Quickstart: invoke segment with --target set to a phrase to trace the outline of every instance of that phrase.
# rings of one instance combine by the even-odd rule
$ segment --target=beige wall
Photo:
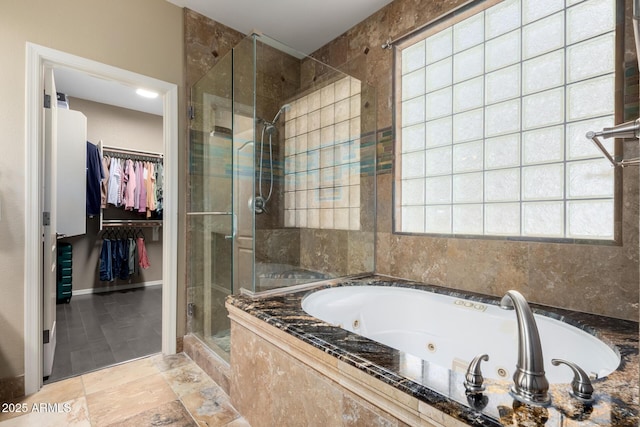
[[[0,85],[0,145],[2,152],[0,159],[0,291],[0,323],[2,331],[0,335],[0,378],[20,376],[24,373],[24,351],[23,328],[25,249],[25,177],[31,172],[25,170],[25,58],[26,42],[34,43],[176,84],[180,87],[179,98],[184,98],[183,77],[183,39],[182,10],[168,2],[155,0],[111,0],[107,1],[89,0],[26,0],[22,1],[0,0],[0,62],[2,66]],[[182,336],[184,329],[184,291],[179,289],[178,334]],[[182,100],[178,111],[185,111]],[[179,272],[178,278],[181,284],[183,273]],[[179,259],[184,251],[179,248]],[[180,128],[185,129],[182,118]]]
[[[69,102],[70,109],[82,112],[87,118],[87,139],[96,145],[101,139],[104,145],[155,152],[163,152],[163,117],[72,97]],[[162,233],[159,232],[158,240],[152,240],[152,228],[142,228],[145,237],[146,247],[151,266],[126,280],[117,279],[113,282],[100,282],[98,272],[99,255],[101,251],[102,239],[99,233],[99,217],[87,218],[87,234],[68,238],[62,241],[73,244],[73,291],[98,288],[106,286],[141,283],[162,280]],[[109,207],[104,212],[104,218],[121,218],[126,214],[121,208]],[[127,218],[140,219],[135,213],[127,216]]]

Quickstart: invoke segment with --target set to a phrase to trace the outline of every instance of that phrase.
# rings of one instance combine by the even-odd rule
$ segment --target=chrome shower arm
[[[605,128],[601,131],[597,132],[590,131],[586,133],[586,138],[590,139],[610,162],[613,167],[617,167],[636,166],[640,165],[640,158],[617,160],[611,155],[601,142],[598,137],[606,138],[640,138],[640,118],[635,120],[626,122],[609,128]]]

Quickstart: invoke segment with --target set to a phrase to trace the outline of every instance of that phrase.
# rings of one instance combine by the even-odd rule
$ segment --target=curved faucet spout
[[[517,399],[529,404],[543,405],[549,403],[550,399],[548,394],[549,384],[545,374],[542,350],[538,329],[532,312],[523,295],[514,290],[510,290],[503,297],[500,304],[501,308],[508,309],[515,309],[518,327],[518,357],[516,369],[513,376],[514,384],[511,391]]]

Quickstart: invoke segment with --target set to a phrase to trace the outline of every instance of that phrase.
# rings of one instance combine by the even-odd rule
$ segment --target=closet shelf
[[[106,220],[102,219],[102,227],[160,227],[164,224],[162,220]]]

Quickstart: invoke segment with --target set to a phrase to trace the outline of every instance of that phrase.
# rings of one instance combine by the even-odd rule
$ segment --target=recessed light
[[[158,97],[159,94],[156,92],[140,88],[136,90],[136,92],[137,94],[143,97],[150,98],[152,99]]]

